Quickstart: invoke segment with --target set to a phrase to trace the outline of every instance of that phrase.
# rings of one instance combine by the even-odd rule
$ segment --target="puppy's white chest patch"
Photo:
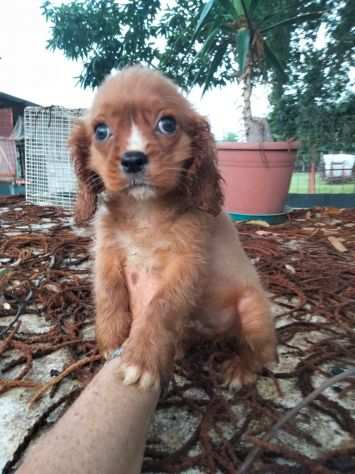
[[[169,246],[169,242],[161,239],[156,241],[152,238],[143,238],[135,237],[132,233],[119,231],[117,235],[117,241],[120,247],[124,251],[126,258],[126,266],[136,268],[141,271],[150,272],[159,266],[159,251],[168,250]]]
[[[161,251],[168,250],[170,246],[169,241],[149,239],[147,237],[140,239],[140,237],[127,232],[119,232],[117,236],[118,243],[125,256],[124,270],[128,289],[130,297],[130,305],[132,313],[136,315],[144,313],[150,302],[159,291],[163,283],[163,279],[164,269],[162,265],[161,255]]]

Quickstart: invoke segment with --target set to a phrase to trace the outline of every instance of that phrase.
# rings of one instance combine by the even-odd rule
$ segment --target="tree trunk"
[[[252,91],[251,76],[251,65],[248,65],[246,68],[244,73],[241,78],[243,105],[242,113],[243,115],[243,123],[244,129],[245,139],[247,142],[249,137],[252,119],[251,104],[251,95]]]
[[[272,138],[270,129],[266,119],[252,116],[251,105],[252,84],[251,79],[252,71],[252,67],[249,63],[241,79],[243,102],[243,122],[246,142],[251,143],[260,143],[266,141],[272,141]]]

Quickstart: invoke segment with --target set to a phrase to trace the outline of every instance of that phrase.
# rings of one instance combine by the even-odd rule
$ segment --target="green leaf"
[[[324,12],[320,11],[318,12],[314,12],[298,15],[281,21],[277,23],[265,28],[260,31],[261,34],[265,33],[273,29],[283,26],[285,26],[298,23],[302,23],[308,20],[319,18]]]
[[[244,13],[242,5],[240,0],[233,0],[233,6],[239,17],[240,16],[244,16]]]
[[[204,94],[210,85],[214,74],[215,74],[223,59],[223,58],[228,46],[228,41],[223,41],[219,46],[214,57],[208,70],[208,72],[205,81],[205,86],[204,86],[202,94]]]
[[[245,70],[250,52],[250,32],[247,28],[243,28],[238,31],[236,35],[236,50],[238,61],[239,71],[241,75]]]
[[[259,2],[259,0],[251,0],[248,10],[254,15],[254,14]]]
[[[243,16],[246,18],[249,30],[253,34],[254,29],[250,16],[250,11],[248,11],[248,4],[247,0],[240,0],[243,11]]]
[[[204,54],[208,54],[211,47],[213,47],[215,43],[214,42],[216,38],[216,36],[219,32],[220,30],[220,26],[217,26],[211,31],[206,39],[202,48],[199,52],[197,56],[200,57],[204,55]]]
[[[203,58],[203,56],[210,54],[214,47],[217,34],[219,33],[220,29],[219,27],[215,27],[210,33],[206,39],[203,46],[192,61],[191,61],[190,65],[187,70],[189,72],[195,65],[195,64]]]
[[[234,6],[234,2],[230,0],[219,0],[221,5],[222,5],[225,10],[230,16],[230,18],[234,20],[238,19],[240,15],[239,14],[237,10],[236,10]]]
[[[253,12],[251,6],[251,5],[253,2],[253,0],[233,0],[233,4],[236,11],[238,12],[239,16],[246,16],[246,13],[254,13]],[[243,4],[243,2],[246,10],[246,12],[244,9]]]
[[[285,69],[280,61],[269,46],[265,40],[264,42],[265,60],[269,62],[273,69],[279,74],[282,79],[286,79],[287,76],[285,72]]]
[[[212,8],[218,1],[219,0],[209,0],[204,7],[199,17],[196,28],[194,34],[193,39],[195,39],[198,33],[203,25],[209,14]]]

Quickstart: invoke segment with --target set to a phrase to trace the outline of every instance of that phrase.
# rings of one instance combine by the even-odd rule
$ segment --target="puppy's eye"
[[[95,133],[95,137],[97,141],[103,142],[107,140],[112,134],[110,129],[106,123],[102,122],[97,124],[94,129]]]
[[[158,121],[157,126],[157,130],[161,133],[165,135],[171,135],[175,133],[176,132],[177,124],[175,118],[171,116],[164,116]]]

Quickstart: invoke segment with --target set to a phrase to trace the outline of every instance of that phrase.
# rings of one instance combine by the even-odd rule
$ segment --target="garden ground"
[[[280,362],[276,367],[261,374],[256,384],[234,394],[220,385],[220,364],[232,353],[229,345],[199,343],[175,369],[175,375],[166,398],[159,404],[148,439],[143,471],[153,473],[177,472],[193,474],[236,473],[253,446],[261,445],[263,450],[250,469],[249,473],[272,474],[328,473],[355,472],[355,380],[350,378],[329,388],[281,429],[271,441],[263,442],[262,437],[286,412],[326,379],[355,365],[355,210],[315,209],[292,212],[288,223],[271,227],[259,224],[239,223],[238,227],[245,249],[257,267],[270,294],[278,332]],[[91,298],[89,247],[92,239],[75,236],[70,225],[69,215],[60,209],[32,206],[16,198],[0,199],[0,360],[0,469],[4,474],[12,472],[28,447],[38,435],[55,421],[78,395],[102,364],[96,348],[93,327],[94,311]],[[36,393],[37,401],[29,405]]]

